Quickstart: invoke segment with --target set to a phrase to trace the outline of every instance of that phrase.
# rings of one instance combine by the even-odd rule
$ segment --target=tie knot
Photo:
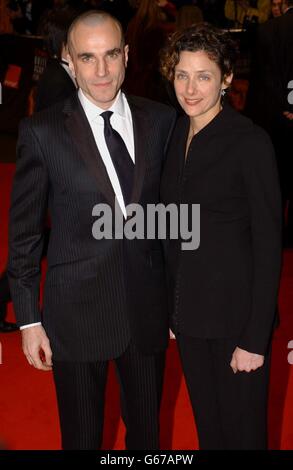
[[[110,124],[110,119],[113,113],[112,111],[106,111],[100,114],[100,116],[104,119],[104,123],[106,124]]]

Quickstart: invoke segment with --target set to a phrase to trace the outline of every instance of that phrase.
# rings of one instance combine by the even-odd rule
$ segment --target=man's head
[[[68,32],[69,64],[71,70],[76,79],[79,86],[86,96],[95,104],[103,109],[107,109],[112,105],[123,82],[128,58],[128,46],[125,46],[121,24],[117,20],[107,13],[93,10],[85,13],[79,16],[72,24]]]
[[[282,10],[283,0],[271,0],[271,11],[272,15],[274,18],[282,15]]]

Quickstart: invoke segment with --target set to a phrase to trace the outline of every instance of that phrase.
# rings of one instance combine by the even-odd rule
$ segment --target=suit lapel
[[[127,96],[127,100],[132,114],[134,138],[135,158],[135,163],[134,184],[132,194],[131,202],[135,204],[139,202],[143,186],[146,168],[146,154],[149,147],[149,139],[151,124],[150,126],[149,118],[145,110],[139,106],[135,98],[131,96]]]
[[[75,97],[68,100],[63,110],[66,115],[66,126],[75,144],[77,149],[84,161],[90,172],[95,178],[97,182],[99,190],[105,197],[110,204],[114,207],[115,203],[115,194],[106,169],[96,144],[95,140],[83,109],[76,94]],[[131,202],[138,203],[141,195],[146,169],[146,153],[149,146],[149,141],[148,137],[151,126],[147,114],[144,109],[137,104],[135,97],[127,97],[132,115],[134,137],[135,163],[134,184],[132,194]]]
[[[115,205],[115,196],[113,188],[106,169],[98,149],[92,132],[83,109],[76,94],[75,97],[68,100],[64,108],[64,112],[66,115],[66,126],[73,141],[74,141],[76,148],[83,159],[91,175],[93,175],[96,179],[99,191],[103,194],[113,208]]]

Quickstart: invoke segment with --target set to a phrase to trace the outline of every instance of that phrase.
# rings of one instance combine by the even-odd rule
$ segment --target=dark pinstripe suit
[[[18,325],[22,325],[40,321],[41,315],[39,305],[40,258],[42,250],[44,221],[49,207],[52,227],[48,250],[48,269],[45,288],[42,322],[50,341],[54,363],[95,363],[121,357],[128,347],[144,355],[153,355],[165,350],[168,340],[168,322],[165,289],[165,276],[160,242],[156,240],[95,240],[92,235],[92,209],[96,203],[107,203],[114,207],[114,192],[96,145],[89,125],[77,96],[73,95],[70,99],[23,121],[21,125],[18,146],[18,161],[13,190],[10,217],[10,240],[9,273],[13,299]],[[174,111],[164,105],[135,97],[128,97],[133,120],[136,162],[132,202],[140,203],[144,207],[149,203],[157,203],[159,198],[159,183],[163,158],[175,117]],[[95,445],[92,440],[81,445],[90,447]],[[68,441],[69,447],[74,445]]]

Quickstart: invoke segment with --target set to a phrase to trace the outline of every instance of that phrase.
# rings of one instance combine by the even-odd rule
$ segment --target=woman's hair
[[[202,24],[193,25],[182,31],[175,32],[170,38],[166,47],[162,50],[161,57],[161,63],[160,67],[162,75],[168,80],[172,82],[174,79],[175,66],[179,63],[180,57],[180,52],[187,51],[193,52],[202,51],[206,53],[210,60],[214,61],[220,68],[222,79],[231,74],[233,70],[237,55],[237,46],[228,33],[208,23],[200,23]]]

